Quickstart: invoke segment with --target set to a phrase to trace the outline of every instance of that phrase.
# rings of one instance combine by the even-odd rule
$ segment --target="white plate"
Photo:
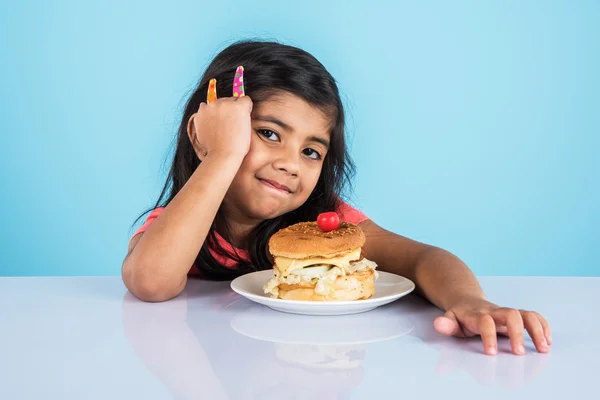
[[[333,301],[329,302],[319,301],[308,301],[273,299],[264,293],[263,286],[273,275],[273,270],[266,270],[247,274],[234,279],[231,283],[232,290],[248,299],[278,311],[296,314],[317,315],[339,315],[360,313],[372,310],[378,307],[392,302],[408,294],[414,290],[415,286],[412,281],[399,275],[378,271],[379,277],[375,283],[375,293],[370,299],[353,301]]]

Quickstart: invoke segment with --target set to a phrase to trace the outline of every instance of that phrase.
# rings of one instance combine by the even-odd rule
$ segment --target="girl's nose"
[[[292,150],[282,151],[278,156],[275,162],[274,161],[274,166],[277,170],[284,171],[293,176],[298,176],[299,172],[300,155],[298,151]]]

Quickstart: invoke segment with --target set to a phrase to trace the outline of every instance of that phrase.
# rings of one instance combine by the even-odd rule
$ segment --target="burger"
[[[366,240],[364,233],[359,226],[346,222],[338,222],[334,225],[323,222],[332,215],[337,219],[336,213],[324,213],[316,221],[298,223],[280,230],[269,239],[268,247],[274,261],[273,276],[264,286],[264,292],[274,298],[290,300],[321,301],[347,301],[369,299],[375,293],[375,282],[377,278],[376,263],[365,258],[366,254],[362,248]]]

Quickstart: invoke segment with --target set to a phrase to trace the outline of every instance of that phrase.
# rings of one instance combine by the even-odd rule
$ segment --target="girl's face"
[[[252,135],[250,149],[232,183],[224,201],[229,215],[243,221],[271,219],[294,210],[302,205],[308,198],[317,184],[330,141],[331,119],[321,111],[295,95],[284,92],[254,105],[252,116]]]

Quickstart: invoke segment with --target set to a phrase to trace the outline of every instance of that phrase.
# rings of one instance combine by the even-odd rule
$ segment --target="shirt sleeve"
[[[132,238],[141,233],[145,232],[152,222],[157,218],[159,214],[163,211],[164,207],[159,207],[155,209],[151,212],[151,213],[146,219],[143,225],[138,228],[133,235]]]
[[[351,223],[357,225],[362,222],[371,219],[361,211],[351,206],[345,202],[340,200],[336,211],[340,217],[340,221]]]

